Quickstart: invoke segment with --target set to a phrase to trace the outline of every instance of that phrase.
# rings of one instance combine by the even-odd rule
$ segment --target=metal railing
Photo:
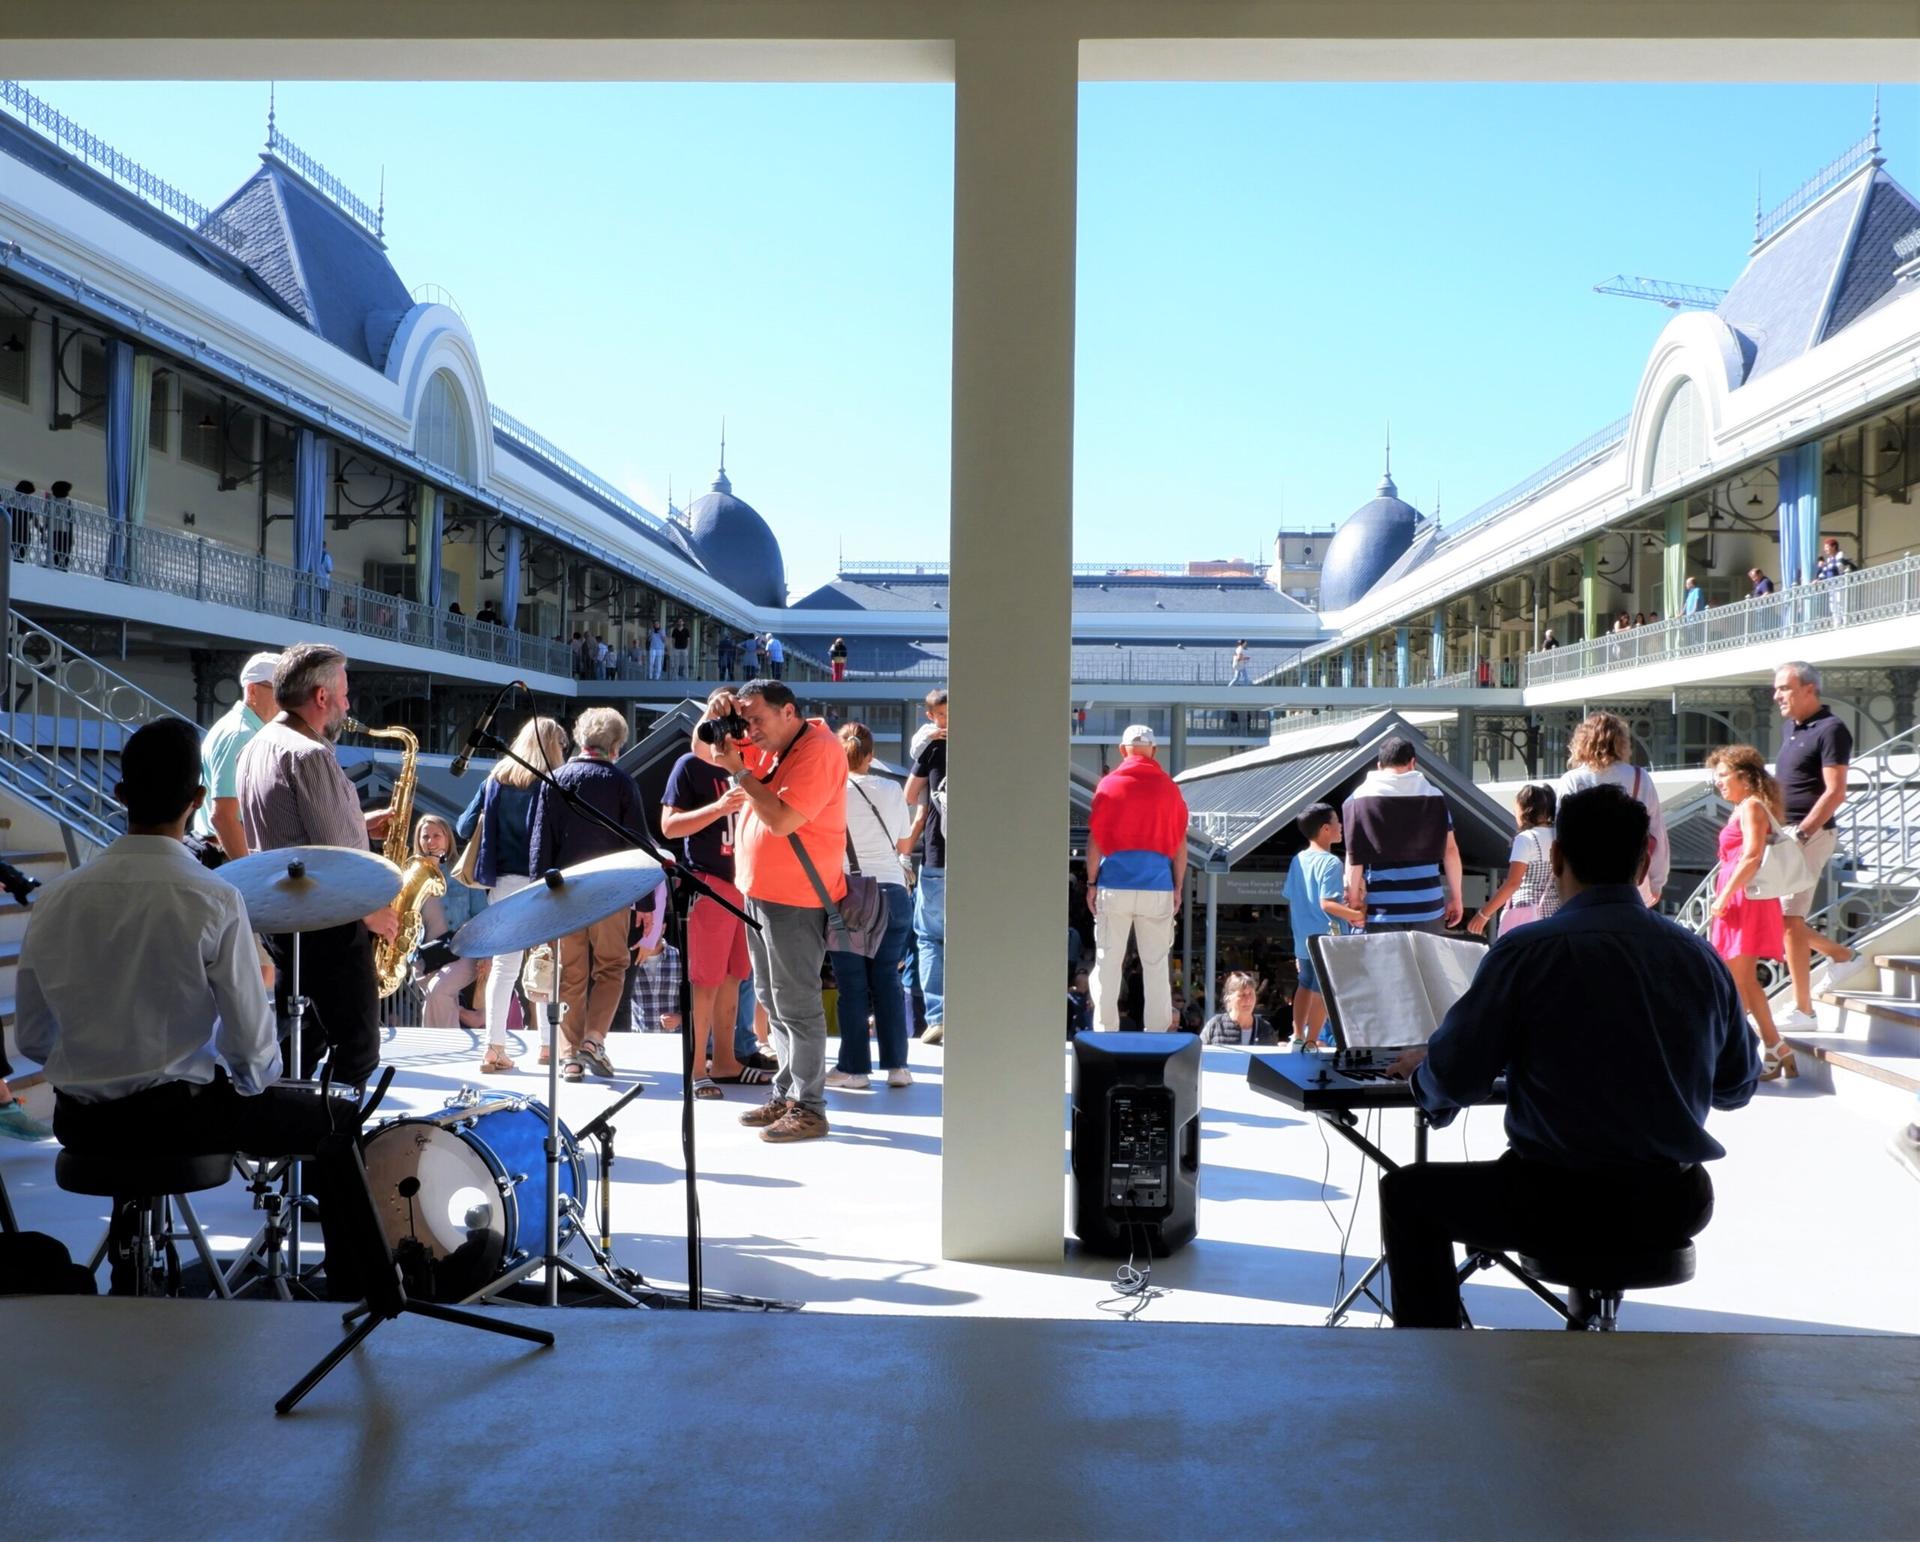
[[[1794,193],[1756,221],[1754,245],[1758,247],[1788,225],[1799,215],[1872,160],[1878,152],[1877,130],[1858,141],[1797,189]]]
[[[1850,766],[1847,797],[1835,815],[1836,848],[1808,919],[1811,927],[1844,944],[1869,933],[1920,898],[1920,729],[1919,725],[1854,758]],[[1718,868],[1709,872],[1678,910],[1677,920],[1703,936],[1710,932],[1710,908],[1717,891]],[[1788,982],[1783,962],[1763,959],[1759,968],[1763,988],[1770,993]]]
[[[1524,682],[1528,688],[1612,671],[1695,658],[1760,643],[1777,641],[1920,613],[1920,554],[1911,554],[1891,562],[1863,568],[1841,577],[1796,585],[1770,594],[1605,634],[1597,638],[1527,655]]]
[[[490,410],[491,422],[495,432],[618,507],[639,524],[656,532],[668,531],[668,522],[643,506],[532,428],[494,405]]]
[[[1078,577],[1164,577],[1216,581],[1225,576],[1260,576],[1270,565],[1258,557],[1169,562],[1136,562],[1088,561],[1071,563],[1071,573]],[[839,576],[882,574],[902,578],[943,578],[951,576],[951,563],[945,559],[908,561],[843,561],[838,564]],[[1242,575],[1230,570],[1242,563],[1247,571]],[[1230,569],[1226,574],[1207,569]]]
[[[0,81],[0,103],[14,111],[30,127],[143,200],[204,237],[238,254],[245,245],[245,233],[64,115],[15,80]]]
[[[83,840],[106,846],[124,832],[124,813],[113,789],[119,779],[120,752],[128,736],[145,723],[178,715],[166,704],[64,640],[15,612],[8,612],[7,651],[11,669],[11,695],[0,718],[0,780],[43,809]]]
[[[339,179],[270,124],[266,150],[297,173],[376,239],[383,239],[383,208],[378,211],[356,195]]]
[[[1442,544],[1453,541],[1502,514],[1518,509],[1572,473],[1612,453],[1626,438],[1631,420],[1629,415],[1593,434],[1548,464],[1476,508],[1459,520],[1448,523]]]
[[[462,657],[564,676],[571,671],[566,645],[457,615],[345,581],[320,579],[297,568],[204,538],[120,522],[89,503],[0,493],[0,509],[5,511],[14,562],[124,583],[145,589],[456,654]]]

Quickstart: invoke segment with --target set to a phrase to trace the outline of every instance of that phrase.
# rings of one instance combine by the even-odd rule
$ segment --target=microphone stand
[[[639,832],[621,824],[557,781],[551,772],[515,754],[511,747],[483,727],[474,736],[480,746],[493,749],[529,772],[571,811],[585,817],[622,841],[627,847],[644,850],[660,864],[668,885],[673,935],[682,953],[677,999],[682,1025],[682,1094],[681,1129],[685,1174],[687,1235],[688,1307],[693,1310],[703,1309],[703,1279],[694,1113],[694,1032],[687,940],[687,916],[694,898],[704,896],[759,932],[759,924],[666,851],[643,820]],[[555,1020],[552,1066],[559,1064],[559,1034]],[[557,1144],[549,1161],[550,1177],[557,1178]],[[554,1224],[554,1207],[550,1199],[548,1224]],[[557,960],[554,993],[559,991]]]

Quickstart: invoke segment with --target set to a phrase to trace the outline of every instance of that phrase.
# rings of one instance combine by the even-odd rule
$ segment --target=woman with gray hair
[[[616,1074],[605,1048],[605,1036],[623,1006],[629,956],[629,910],[624,908],[559,940],[559,996],[565,1007],[560,1028],[566,1041],[561,1073],[569,1081],[581,1080],[588,1071],[608,1078]],[[577,753],[554,773],[553,781],[621,828],[641,829],[644,818],[640,793],[632,778],[615,763],[627,740],[627,719],[616,709],[596,706],[581,713],[573,727]],[[535,793],[529,871],[535,874],[631,849],[628,843],[542,784]]]
[[[1569,770],[1552,786],[1557,802],[1584,788],[1604,784],[1620,787],[1647,809],[1652,850],[1648,870],[1640,891],[1649,908],[1656,905],[1668,881],[1672,852],[1658,794],[1649,772],[1631,762],[1631,734],[1624,719],[1610,712],[1593,712],[1576,727],[1569,742]]]

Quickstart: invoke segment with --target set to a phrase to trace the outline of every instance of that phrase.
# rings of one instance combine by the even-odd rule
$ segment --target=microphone
[[[463,777],[476,750],[482,747],[492,724],[508,694],[517,687],[523,687],[523,682],[515,680],[503,686],[476,723],[465,744],[450,766],[450,775],[455,778]]]

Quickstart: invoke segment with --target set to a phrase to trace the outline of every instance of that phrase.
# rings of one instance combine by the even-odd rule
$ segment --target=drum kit
[[[488,1095],[464,1087],[441,1113],[394,1117],[371,1127],[361,1139],[363,1159],[383,1232],[411,1296],[441,1303],[483,1301],[543,1271],[546,1304],[557,1305],[563,1272],[623,1306],[643,1303],[614,1279],[645,1283],[613,1263],[605,1244],[586,1228],[586,1190],[577,1137],[557,1118],[560,1053],[550,1055],[547,1100]],[[219,873],[241,891],[257,931],[293,935],[288,1005],[289,1061],[297,1076],[306,1003],[299,990],[299,935],[364,917],[390,902],[400,889],[400,871],[379,855],[335,847],[301,847],[262,852],[221,866]],[[535,883],[480,912],[455,934],[451,947],[460,957],[490,957],[552,942],[630,906],[662,881],[662,865],[640,852],[622,852],[546,873]],[[283,1298],[297,1282],[301,1201],[299,1165],[291,1161],[276,1169],[246,1170],[268,1222],[225,1276],[229,1288],[252,1267]],[[596,1275],[564,1255],[578,1237],[595,1257]],[[604,1115],[594,1122],[602,1142],[600,1183],[605,1188],[611,1130]],[[561,1005],[550,1000],[545,1007],[553,1044],[558,1047]],[[290,1282],[281,1245],[290,1239],[294,1278]]]

